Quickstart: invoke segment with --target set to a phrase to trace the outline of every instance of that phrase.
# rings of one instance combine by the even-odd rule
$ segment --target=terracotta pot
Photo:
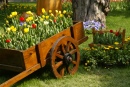
[[[42,8],[43,8],[47,11],[52,10],[52,11],[55,16],[55,10],[61,10],[62,9],[61,2],[63,1],[59,0],[37,0],[37,15],[40,15],[42,12]]]

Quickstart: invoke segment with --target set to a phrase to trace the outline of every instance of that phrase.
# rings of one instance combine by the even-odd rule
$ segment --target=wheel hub
[[[69,66],[69,65],[72,61],[72,55],[70,53],[66,53],[64,56],[63,61],[65,65]]]

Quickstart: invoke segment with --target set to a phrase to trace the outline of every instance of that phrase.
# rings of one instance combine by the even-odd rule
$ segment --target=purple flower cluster
[[[84,29],[91,30],[93,28],[95,28],[97,30],[105,28],[104,24],[103,24],[98,21],[92,20],[93,21],[88,20],[90,21],[83,22]]]

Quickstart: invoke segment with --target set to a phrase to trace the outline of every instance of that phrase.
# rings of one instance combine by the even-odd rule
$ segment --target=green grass
[[[77,73],[71,76],[72,75],[67,75],[63,78],[62,79],[58,79],[54,78],[53,73],[51,70],[51,69],[44,67],[47,69],[41,69],[28,76],[22,80],[13,85],[12,87],[129,87],[130,85],[130,67],[102,67],[104,68],[99,67],[96,69],[89,71],[87,71],[85,70],[83,65],[80,65],[80,66]],[[112,11],[108,14],[107,19],[107,29],[113,29],[115,30],[121,28],[126,29],[126,36],[130,36],[130,15],[129,17],[130,11]],[[0,84],[2,83],[16,74],[16,73],[10,71],[6,71],[2,70],[0,72]],[[92,42],[92,36],[93,35],[89,34],[89,39],[78,47],[80,47],[80,49],[84,48],[88,46],[88,44]],[[0,27],[2,27],[2,25],[4,19],[2,18],[1,17],[0,22]],[[2,22],[1,19],[2,19],[3,19]]]

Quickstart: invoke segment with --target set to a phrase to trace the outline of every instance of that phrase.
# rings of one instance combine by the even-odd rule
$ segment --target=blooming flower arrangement
[[[116,29],[116,31],[112,30],[107,30],[109,31],[104,30],[100,30],[98,31],[94,29],[93,30],[93,43],[96,44],[110,45],[112,45],[116,42],[120,43],[118,44],[123,44],[124,42],[125,34],[125,30],[121,31],[119,28],[118,32]]]
[[[105,28],[104,24],[98,21],[94,20],[87,20],[89,21],[84,21],[83,23],[84,29],[85,29],[87,33],[92,33],[92,29],[99,30],[105,29]]]
[[[8,17],[4,26],[4,31],[0,36],[0,47],[2,48],[13,49],[20,50],[24,50],[39,43],[40,42],[58,33],[64,29],[65,29],[73,24],[71,17],[70,17],[66,15],[65,17],[66,11],[64,10],[63,12],[56,10],[56,14],[55,17],[50,9],[49,12],[46,12],[44,8],[42,10],[42,15],[39,16],[34,13],[30,11],[28,11],[22,14],[18,14],[18,12],[11,12],[11,13]]]

